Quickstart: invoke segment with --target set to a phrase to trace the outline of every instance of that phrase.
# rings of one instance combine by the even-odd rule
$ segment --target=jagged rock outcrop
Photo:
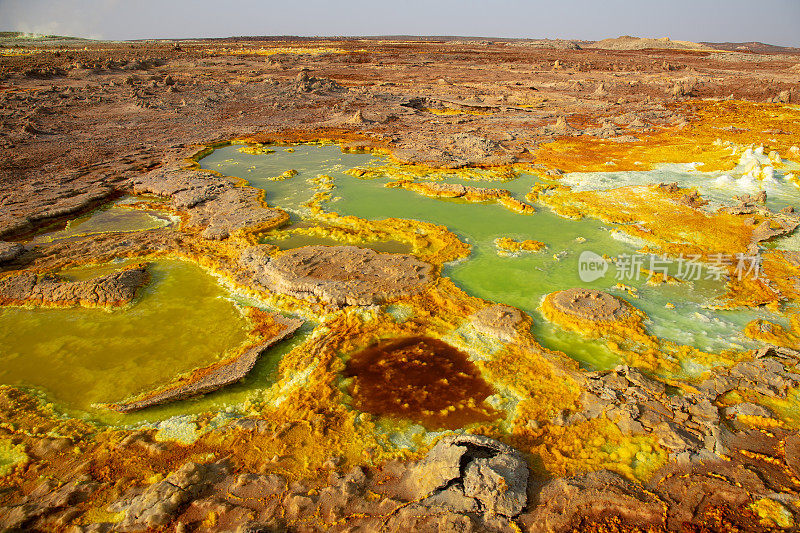
[[[528,467],[522,456],[515,449],[486,437],[475,435],[457,435],[446,437],[438,442],[418,464],[409,470],[406,482],[410,491],[426,505],[446,507],[458,512],[479,512],[489,515],[516,516],[526,507],[527,499]]]
[[[76,281],[67,281],[54,274],[41,275],[30,271],[10,274],[0,279],[0,305],[39,305],[49,307],[71,307],[75,306],[96,307],[121,306],[132,302],[139,290],[150,280],[145,264],[138,264],[107,275],[88,280]]]
[[[551,421],[557,424],[570,424],[600,417],[606,417],[615,422],[625,433],[653,435],[670,454],[671,460],[683,465],[696,462],[717,459],[727,452],[728,442],[733,436],[729,427],[741,430],[749,427],[739,421],[741,416],[760,416],[770,418],[773,414],[770,409],[745,401],[721,410],[718,401],[726,394],[733,391],[761,394],[771,398],[786,398],[791,390],[800,385],[800,376],[793,369],[800,360],[800,351],[770,346],[755,352],[752,360],[739,362],[727,369],[717,369],[714,376],[697,384],[693,390],[677,394],[666,394],[666,385],[660,381],[626,365],[621,365],[612,371],[587,373],[581,377],[584,389],[580,397],[581,409],[575,412],[564,412]]]
[[[543,135],[552,136],[574,136],[581,135],[583,131],[570,125],[563,116],[559,116],[554,124],[541,127],[539,132]]]
[[[782,218],[778,219],[773,218],[773,220],[764,220],[754,228],[751,239],[753,243],[758,243],[768,241],[776,237],[786,235],[792,233],[800,224],[799,220]]]
[[[309,70],[305,68],[298,73],[295,82],[295,90],[299,93],[311,93],[322,94],[334,92],[342,92],[347,90],[333,80],[326,78],[319,78],[311,76]]]

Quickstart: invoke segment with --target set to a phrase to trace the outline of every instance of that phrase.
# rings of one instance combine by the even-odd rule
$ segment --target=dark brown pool
[[[498,418],[499,414],[485,403],[486,398],[495,392],[491,385],[484,380],[475,364],[469,360],[466,354],[438,339],[427,337],[408,337],[383,341],[354,354],[347,363],[345,375],[354,378],[350,391],[357,409],[374,414],[413,420],[431,429],[456,429],[475,422],[486,422]]]

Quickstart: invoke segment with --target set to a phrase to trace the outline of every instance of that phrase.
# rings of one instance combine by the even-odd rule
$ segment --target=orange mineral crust
[[[798,143],[796,126],[800,113],[796,106],[774,105],[742,101],[695,101],[669,104],[670,108],[684,113],[688,120],[675,127],[667,128],[643,135],[632,142],[618,142],[614,140],[598,139],[586,135],[560,138],[544,145],[535,155],[535,162],[547,168],[555,168],[565,172],[605,172],[627,170],[647,170],[662,162],[687,163],[701,163],[699,170],[706,172],[732,169],[740,158],[725,141],[745,147],[751,144],[768,143],[770,150],[777,150],[782,156],[797,161],[799,153],[791,148]]]

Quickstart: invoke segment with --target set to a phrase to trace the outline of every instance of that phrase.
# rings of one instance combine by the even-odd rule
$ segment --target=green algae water
[[[81,236],[104,233],[123,233],[155,229],[170,225],[173,221],[165,213],[151,209],[140,209],[130,206],[143,198],[127,197],[114,202],[104,205],[81,216],[70,220],[64,224],[45,228],[32,238],[33,243],[44,243]]]
[[[611,256],[636,253],[642,244],[593,219],[570,220],[557,216],[548,209],[537,206],[537,212],[529,215],[515,213],[493,202],[469,203],[463,200],[430,198],[401,188],[387,188],[388,178],[360,179],[344,173],[348,168],[373,166],[387,162],[371,155],[342,153],[337,146],[300,145],[291,153],[278,147],[274,153],[255,155],[240,152],[237,146],[222,147],[200,161],[203,167],[248,180],[251,185],[264,189],[268,203],[292,212],[295,221],[310,217],[310,211],[302,206],[315,192],[312,180],[322,174],[333,177],[332,199],[323,205],[327,211],[373,220],[395,217],[444,225],[473,248],[469,258],[445,266],[443,273],[468,293],[490,301],[510,304],[525,311],[534,318],[534,333],[543,345],[563,352],[592,369],[608,369],[619,363],[619,358],[601,342],[590,340],[552,325],[543,319],[538,310],[542,297],[552,292],[576,286],[604,290],[626,299],[648,314],[647,326],[651,333],[663,339],[712,352],[747,349],[756,345],[740,333],[745,325],[755,318],[774,317],[761,310],[715,311],[708,309],[725,290],[721,281],[703,279],[677,285],[648,286],[645,277],[630,279],[620,276],[612,264],[603,278],[586,283],[579,278],[579,256],[585,251]],[[574,186],[582,180],[587,187],[669,182],[698,183],[710,177],[693,175],[687,167],[665,165],[654,171],[610,175],[568,175],[568,180]],[[524,174],[510,181],[484,180],[444,174],[444,181],[483,187],[505,187],[520,201],[541,178]],[[547,245],[547,249],[535,253],[499,254],[494,242],[499,237],[540,240]],[[283,248],[313,243],[310,238],[272,241]],[[298,172],[293,178],[276,182],[272,179],[290,168]],[[635,296],[616,286],[620,282],[637,290]],[[331,238],[321,244],[336,244]]]
[[[44,309],[0,308],[0,383],[34,388],[43,392],[47,400],[72,412],[83,412],[107,420],[121,419],[121,415],[109,413],[96,405],[117,401],[168,383],[178,374],[213,362],[246,340],[246,320],[210,274],[189,262],[164,260],[151,264],[152,279],[139,298],[128,308],[107,311],[99,309]],[[140,419],[158,415],[153,410]]]
[[[370,154],[343,154],[338,146],[300,145],[292,147],[295,151],[289,152],[280,147],[275,147],[275,152],[266,154],[252,154],[240,152],[241,146],[233,145],[217,149],[200,161],[202,167],[247,180],[251,185],[265,190],[267,203],[296,214],[307,213],[307,209],[302,207],[302,203],[308,201],[315,192],[309,180],[316,178],[320,174],[329,175],[337,180],[345,175],[342,171],[358,166],[368,165],[377,159]],[[297,175],[287,179],[274,179],[287,170],[297,170]]]
[[[286,250],[306,246],[325,245],[329,246],[342,244],[340,242],[332,238],[301,234],[289,234],[288,236],[277,238],[266,238],[263,242],[272,244],[276,246],[281,250]],[[359,244],[360,247],[372,249],[378,252],[391,253],[411,253],[412,248],[409,244],[392,240],[390,241],[383,241],[367,242]]]
[[[342,198],[330,204],[331,210],[370,219],[391,217],[410,218],[445,225],[473,247],[469,259],[447,266],[443,272],[469,293],[488,300],[513,305],[529,313],[535,320],[534,332],[547,347],[558,349],[593,368],[606,368],[619,362],[600,342],[577,340],[577,335],[565,332],[543,320],[537,310],[542,298],[552,292],[577,286],[608,291],[626,299],[647,313],[651,332],[662,338],[706,350],[739,349],[752,343],[739,334],[745,324],[762,313],[740,310],[711,318],[705,307],[724,292],[721,282],[701,280],[677,286],[648,287],[644,275],[638,279],[617,278],[616,268],[611,266],[606,276],[592,282],[583,282],[579,276],[579,257],[584,250],[610,256],[635,253],[639,247],[594,219],[568,220],[541,208],[532,215],[521,215],[493,203],[473,204],[462,201],[427,198],[403,189],[382,187],[381,180],[372,180],[366,187],[363,180],[347,176],[337,182],[336,194]],[[498,254],[494,241],[500,237],[510,237],[517,240],[534,239],[548,244],[544,251],[506,256]],[[502,184],[513,193],[520,188],[528,192],[536,179],[532,176],[520,176],[512,187]],[[620,282],[638,289],[638,299],[615,287]],[[675,309],[668,309],[667,304],[675,305]]]
[[[544,295],[575,286],[605,290],[624,298],[648,314],[648,330],[660,338],[710,351],[748,348],[754,345],[740,334],[746,323],[755,318],[779,319],[762,311],[714,311],[708,308],[723,291],[722,282],[705,280],[675,285],[648,286],[645,278],[621,281],[637,290],[634,295],[619,287],[613,264],[606,275],[589,283],[579,280],[579,256],[586,251],[613,256],[634,253],[642,245],[594,219],[568,220],[540,207],[531,215],[518,214],[493,202],[471,203],[462,200],[429,198],[404,189],[384,187],[390,178],[360,179],[344,173],[347,169],[385,164],[385,160],[364,154],[344,154],[335,146],[304,145],[267,154],[241,153],[235,145],[219,149],[202,160],[203,167],[242,178],[266,191],[267,202],[291,212],[293,224],[285,231],[265,233],[264,240],[285,249],[314,244],[339,244],[336,240],[292,231],[314,224],[312,212],[304,205],[319,189],[314,179],[323,174],[333,178],[332,198],[323,205],[325,210],[372,220],[396,217],[443,225],[473,247],[469,258],[446,265],[442,272],[468,293],[490,301],[510,304],[527,312],[534,320],[533,332],[544,346],[561,351],[592,369],[610,369],[621,361],[605,344],[564,330],[545,321],[537,310]],[[209,274],[189,261],[159,260],[151,266],[152,281],[130,307],[116,310],[0,308],[0,382],[32,389],[65,412],[110,424],[168,423],[165,434],[193,433],[192,415],[207,412],[227,413],[231,417],[249,403],[264,398],[282,356],[306,340],[313,326],[305,325],[293,338],[269,350],[245,379],[206,396],[122,415],[100,407],[167,384],[178,375],[219,360],[245,340],[247,324],[240,307],[259,304],[230,294]],[[122,199],[35,237],[42,242],[95,233],[152,230],[172,222],[162,212],[132,208],[127,204],[137,199]],[[503,187],[520,201],[540,178],[524,174],[510,181],[467,179],[445,174],[444,181],[483,187]],[[496,249],[495,240],[500,237],[541,240],[548,247],[540,252],[507,254]],[[130,264],[130,260],[63,270],[60,275],[73,281],[105,275]],[[362,244],[382,252],[409,253],[408,244],[391,241]],[[651,182],[667,181],[680,173],[661,169],[649,176]],[[298,173],[287,179],[274,179],[291,168]],[[634,178],[645,181],[647,172]]]

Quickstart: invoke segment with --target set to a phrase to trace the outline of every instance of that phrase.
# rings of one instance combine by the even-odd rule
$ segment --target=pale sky
[[[534,38],[598,39],[628,35],[698,41],[758,41],[787,46],[800,46],[800,0],[424,0],[397,0],[393,2],[374,0],[304,0],[300,1],[244,0],[0,0],[0,31],[17,31],[111,39],[218,37],[250,35],[350,36],[367,35],[443,35]]]

